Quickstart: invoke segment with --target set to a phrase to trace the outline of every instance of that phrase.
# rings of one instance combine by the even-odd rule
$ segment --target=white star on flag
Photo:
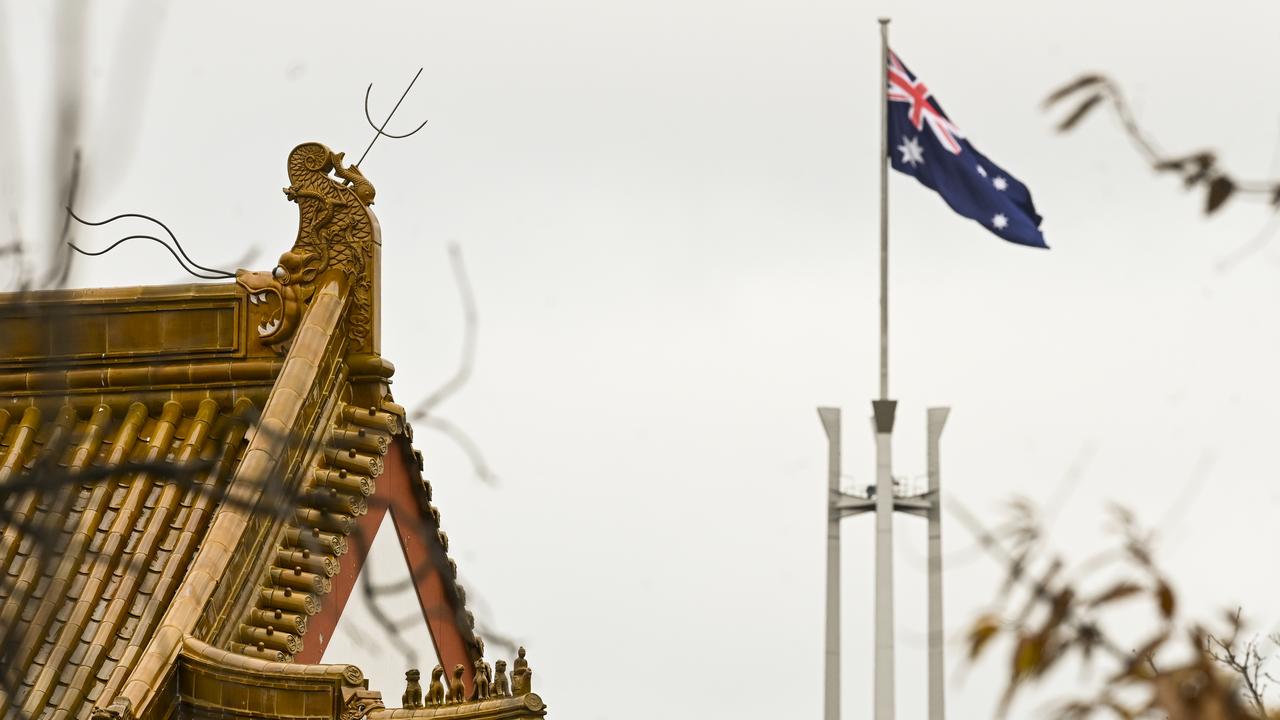
[[[1001,230],[1007,227],[1008,223],[1007,217],[1003,213],[998,213],[993,217],[992,222],[994,229]]]
[[[1004,177],[998,176],[992,180],[995,189],[999,191],[1003,191],[1007,189],[1008,185],[1007,181]]]
[[[918,142],[918,138],[908,138],[904,136],[903,143],[896,148],[902,152],[902,162],[913,167],[924,162],[923,155],[923,149]]]
[[[983,177],[987,177],[987,172],[983,166],[977,164],[976,168],[977,172]]]

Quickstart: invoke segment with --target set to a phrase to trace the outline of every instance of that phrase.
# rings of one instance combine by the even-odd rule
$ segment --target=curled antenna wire
[[[416,81],[423,71],[423,67],[419,69],[406,88],[402,95],[386,118],[379,127],[372,119],[369,107],[369,100],[373,83],[368,84],[364,104],[366,119],[371,128],[375,129],[375,134],[359,160],[355,163],[355,167],[359,167],[370,151],[378,138],[383,136],[394,139],[402,139],[414,135],[426,126],[429,120],[424,120],[418,127],[408,133],[400,134],[385,133],[385,128],[409,93]]]
[[[120,219],[135,218],[147,220],[161,227],[166,233],[174,245],[171,246],[161,239],[150,235],[133,235],[122,238],[103,250],[95,252],[85,251],[69,241],[70,248],[81,254],[89,256],[100,256],[112,250],[127,240],[136,239],[149,239],[165,247],[185,271],[200,279],[224,279],[236,277],[234,273],[204,266],[194,261],[185,251],[171,229],[164,223],[158,219],[148,215],[139,213],[123,213],[99,222],[88,221],[80,217],[68,206],[66,210],[69,216],[81,224],[88,226],[102,226]],[[195,268],[205,273],[191,269]]]
[[[202,279],[225,279],[234,277],[234,274],[206,274],[194,271],[185,264],[174,248],[160,238],[149,235],[140,234],[127,236],[118,240],[103,250],[97,251],[86,251],[68,240],[68,244],[74,251],[87,256],[98,256],[106,254],[128,240],[137,239],[145,239],[154,241],[170,252],[183,270],[195,277]]]

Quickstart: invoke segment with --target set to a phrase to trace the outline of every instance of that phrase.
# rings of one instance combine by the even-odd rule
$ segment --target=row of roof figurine
[[[508,697],[526,695],[532,692],[531,685],[532,672],[525,657],[526,650],[522,645],[514,662],[510,680],[507,676],[505,660],[497,660],[495,669],[482,659],[474,661],[474,680],[473,689],[468,698],[462,678],[465,671],[464,665],[456,664],[446,687],[444,678],[445,668],[438,663],[432,671],[432,677],[425,698],[420,681],[421,673],[417,668],[406,671],[407,686],[402,698],[402,708],[416,708],[483,700],[493,697]]]

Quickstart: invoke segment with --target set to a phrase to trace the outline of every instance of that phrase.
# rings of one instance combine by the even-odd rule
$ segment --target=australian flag
[[[887,73],[889,154],[893,168],[911,176],[935,191],[958,213],[979,223],[1003,239],[1023,245],[1048,248],[1039,227],[1042,217],[1036,211],[1026,186],[977,150],[947,117],[926,86],[909,71],[895,53],[890,52]]]

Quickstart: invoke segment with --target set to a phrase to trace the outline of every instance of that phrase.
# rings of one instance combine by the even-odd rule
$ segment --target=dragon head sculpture
[[[273,345],[287,343],[301,319],[302,311],[310,301],[315,289],[315,280],[328,263],[321,252],[301,251],[295,248],[282,254],[277,265],[271,272],[239,270],[236,275],[236,282],[248,292],[249,303],[263,307],[263,318],[256,327],[258,335],[264,344]]]
[[[344,154],[333,152],[320,143],[305,143],[293,149],[287,161],[291,186],[284,189],[285,197],[299,206],[299,230],[294,246],[282,255],[276,267],[269,272],[240,270],[236,274],[236,282],[246,293],[251,307],[251,318],[257,318],[256,331],[262,343],[282,353],[286,351],[316,290],[318,278],[329,269],[340,269],[350,281],[352,297],[351,321],[348,330],[357,348],[365,344],[369,336],[368,320],[372,301],[369,269],[376,242],[376,222],[367,206],[373,202],[375,189],[356,167],[344,167]]]

